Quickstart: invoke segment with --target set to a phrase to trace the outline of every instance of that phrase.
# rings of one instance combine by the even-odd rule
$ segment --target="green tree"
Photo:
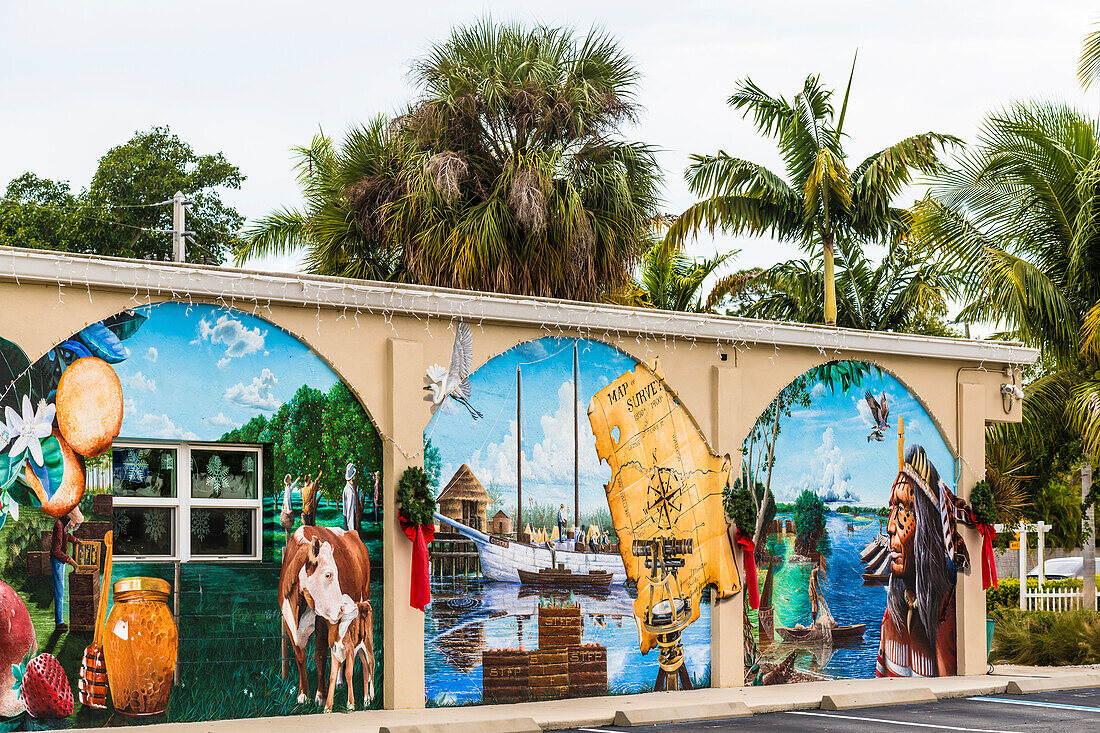
[[[337,382],[328,391],[322,413],[321,432],[324,454],[332,465],[338,486],[333,498],[341,497],[347,463],[353,463],[358,471],[357,486],[365,487],[370,472],[381,470],[381,442],[377,432],[359,401],[343,382]]]
[[[610,299],[621,304],[675,311],[708,312],[713,311],[717,304],[732,291],[739,281],[735,278],[723,278],[718,280],[704,298],[704,282],[728,261],[738,254],[736,250],[706,258],[692,258],[683,252],[682,246],[666,240],[654,240],[643,255],[639,271],[623,293]]]
[[[172,254],[171,235],[152,230],[172,229],[172,206],[147,206],[168,199],[179,189],[191,199],[186,229],[195,233],[187,248],[187,261],[222,265],[245,218],[220,198],[222,189],[239,189],[245,176],[220,153],[201,155],[164,126],[136,133],[128,142],[108,150],[100,160],[88,188],[72,193],[69,183],[39,178],[30,172],[10,181],[0,205],[0,244],[144,259],[171,260]]]
[[[305,247],[307,268],[316,273],[387,278],[431,285],[596,301],[623,288],[645,248],[648,226],[656,213],[659,170],[651,147],[621,139],[619,128],[636,117],[638,71],[613,38],[597,29],[580,38],[565,28],[484,21],[459,28],[413,63],[412,77],[419,99],[394,120],[378,119],[349,133],[339,148],[324,135],[298,152],[298,173],[307,202],[303,209],[282,209],[257,222],[237,251],[237,260]]]
[[[670,229],[669,236],[676,243],[696,234],[703,228],[737,234],[770,235],[782,241],[797,243],[808,251],[820,251],[823,268],[823,322],[837,324],[837,306],[834,279],[834,248],[896,241],[905,235],[910,225],[909,214],[891,203],[911,181],[914,171],[929,174],[940,171],[939,150],[958,141],[954,136],[931,132],[911,136],[873,154],[849,171],[843,129],[855,65],[854,61],[839,114],[834,112],[832,91],[822,87],[819,76],[810,76],[792,100],[769,94],[747,78],[739,83],[728,104],[752,117],[758,132],[777,141],[784,163],[786,179],[759,164],[720,151],[715,155],[694,155],[686,174],[690,190],[702,199],[687,209]]]
[[[796,530],[796,552],[804,554],[815,549],[817,545],[825,536],[825,506],[821,498],[811,490],[807,489],[801,492],[794,503],[793,518]]]
[[[892,243],[885,257],[876,266],[860,248],[845,242],[836,245],[836,287],[838,302],[837,325],[841,327],[943,336],[956,335],[947,324],[948,297],[954,288],[958,273],[903,242]],[[763,270],[745,273],[731,290],[733,297],[731,313],[741,316],[807,323],[820,323],[825,315],[821,294],[823,288],[822,253],[816,252],[808,259],[792,259]]]
[[[433,444],[430,438],[426,438],[424,448],[424,460],[423,458],[424,469],[429,479],[429,484],[433,496],[438,496],[438,491],[440,487],[442,467],[442,461],[439,448]],[[491,490],[486,490],[492,495]]]
[[[1027,472],[1040,477],[1027,488],[1036,513],[1049,511],[1042,501],[1043,485],[1082,455],[1094,462],[1100,457],[1100,184],[1100,120],[1061,103],[1020,102],[986,117],[976,140],[951,170],[946,172],[916,209],[915,232],[928,251],[964,273],[954,294],[963,304],[959,320],[992,323],[1000,336],[1018,340],[1041,349],[1039,364],[1031,370],[1025,394],[1023,424],[991,426],[987,437],[1033,457],[1037,465]]]

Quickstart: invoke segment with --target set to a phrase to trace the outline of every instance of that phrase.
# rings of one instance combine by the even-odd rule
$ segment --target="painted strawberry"
[[[74,711],[74,699],[69,682],[58,660],[52,654],[42,653],[25,665],[13,666],[12,670],[16,680],[14,687],[19,692],[29,715],[37,719],[54,720],[68,717]]]

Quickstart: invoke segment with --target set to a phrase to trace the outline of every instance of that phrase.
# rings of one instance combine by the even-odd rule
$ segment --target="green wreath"
[[[723,498],[724,505],[727,515],[742,534],[751,537],[755,530],[756,520],[756,508],[748,489],[739,483],[732,487],[727,486]]]
[[[981,480],[973,487],[970,494],[969,501],[974,519],[977,523],[993,525],[996,521],[997,513],[992,488],[987,480]]]
[[[420,466],[411,466],[405,470],[401,477],[397,488],[396,499],[400,506],[401,515],[411,524],[419,526],[433,525],[436,502],[431,494],[428,476]]]

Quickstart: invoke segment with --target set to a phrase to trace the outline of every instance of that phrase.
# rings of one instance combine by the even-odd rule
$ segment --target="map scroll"
[[[663,539],[691,540],[692,550],[681,557],[683,565],[675,571],[681,593],[691,601],[691,622],[698,618],[703,588],[714,585],[718,598],[732,595],[742,588],[731,545],[722,494],[730,475],[730,457],[714,455],[698,427],[665,382],[655,359],[651,365],[640,364],[594,395],[588,409],[599,458],[612,468],[612,478],[605,488],[627,576],[639,584],[639,594],[634,606],[636,619],[642,619],[647,609],[644,591],[652,581],[645,556],[634,556],[634,543]],[[647,653],[657,641],[655,635],[645,631],[639,622],[641,652]]]

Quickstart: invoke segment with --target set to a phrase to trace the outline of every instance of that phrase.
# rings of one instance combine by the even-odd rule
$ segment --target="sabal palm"
[[[638,112],[635,96],[638,75],[629,57],[603,32],[594,30],[580,39],[567,29],[540,26],[532,29],[487,20],[459,29],[413,64],[412,79],[421,92],[419,100],[387,126],[351,136],[338,157],[333,187],[322,186],[322,202],[309,211],[344,212],[343,226],[306,229],[311,267],[344,262],[321,252],[361,248],[369,255],[381,254],[383,263],[400,262],[394,271],[401,278],[425,284],[514,293],[593,300],[622,287],[644,251],[649,223],[656,212],[659,170],[650,147],[620,139],[617,128]],[[238,257],[277,250],[280,239],[258,228]]]
[[[915,235],[945,258],[945,264],[966,272],[957,294],[966,304],[959,319],[994,322],[1006,335],[1042,349],[1038,377],[1027,387],[1022,435],[1040,445],[1051,436],[1051,427],[1068,425],[1083,439],[1087,453],[1100,458],[1100,121],[1060,103],[1020,103],[989,117],[981,127],[977,141],[916,208]],[[1005,437],[1015,429],[1003,426],[996,434]]]
[[[850,171],[844,146],[843,126],[852,81],[851,76],[839,114],[834,113],[832,91],[822,87],[819,76],[810,76],[792,100],[768,94],[749,79],[741,81],[727,103],[751,116],[759,133],[776,140],[784,162],[786,180],[762,165],[721,152],[715,155],[694,155],[686,176],[691,191],[703,199],[686,210],[669,232],[674,241],[681,241],[704,228],[734,234],[769,235],[822,253],[824,298],[823,319],[827,325],[838,322],[834,284],[834,247],[841,243],[891,242],[909,229],[906,211],[892,206],[892,201],[910,182],[914,171],[930,174],[940,170],[939,153],[945,146],[959,141],[950,135],[932,132],[911,136],[870,156]]]
[[[891,245],[886,256],[876,265],[857,247],[841,242],[837,247],[837,265],[836,286],[838,302],[838,327],[937,335],[951,334],[946,325],[948,297],[955,283],[956,274],[935,261],[920,255],[903,242]],[[737,301],[735,312],[742,316],[818,324],[823,318],[821,252],[808,259],[789,260],[750,274],[734,294]]]
[[[305,269],[311,273],[378,280],[406,280],[408,274],[399,249],[386,234],[377,218],[357,217],[356,203],[373,192],[363,182],[381,178],[394,178],[400,170],[398,150],[387,121],[379,116],[367,124],[351,128],[339,147],[325,134],[316,135],[309,146],[294,148],[296,176],[304,198],[304,207],[279,209],[258,220],[245,233],[235,254],[237,265],[254,256],[289,253],[305,247]]]

